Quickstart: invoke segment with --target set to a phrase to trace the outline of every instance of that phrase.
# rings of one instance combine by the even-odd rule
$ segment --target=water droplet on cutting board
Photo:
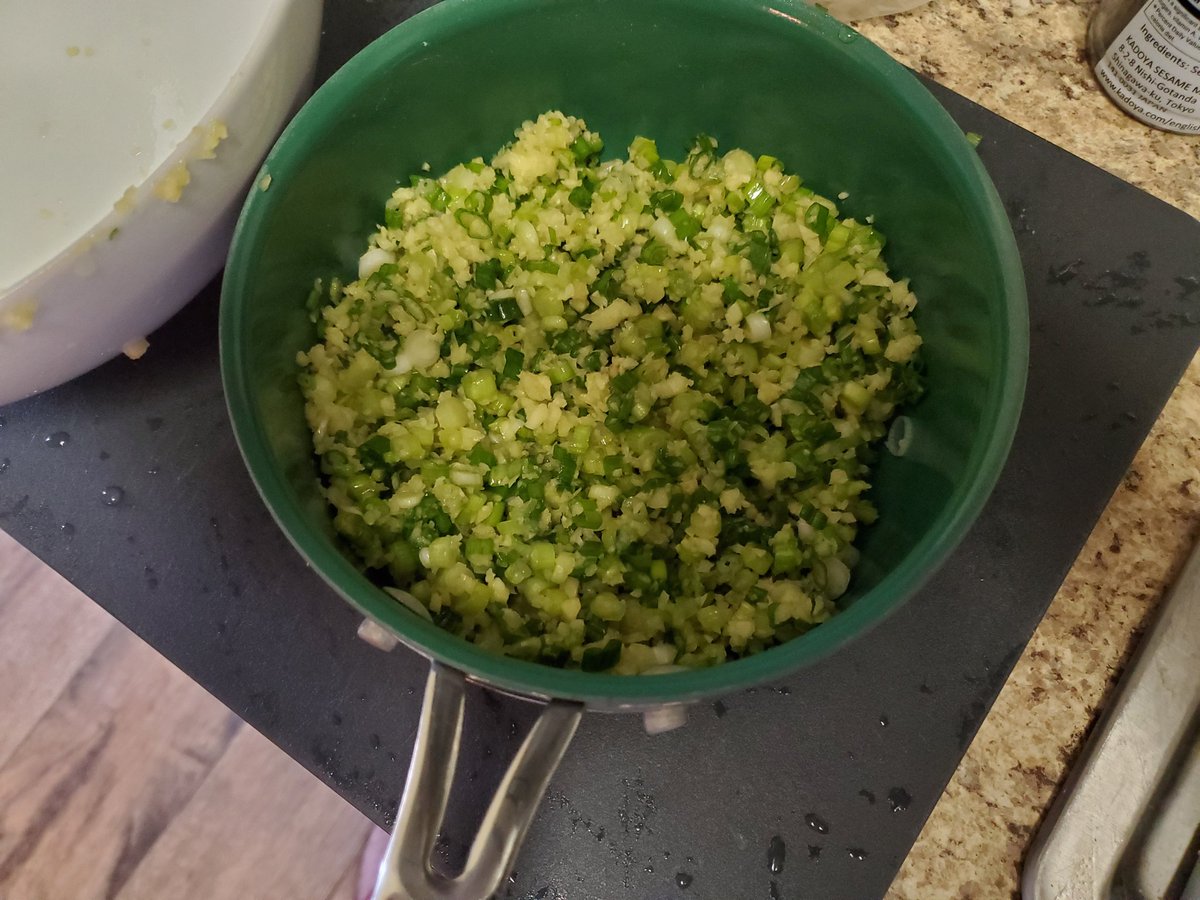
[[[10,467],[11,463],[11,459],[7,458],[0,458],[0,474],[2,474]]]
[[[1049,284],[1063,285],[1067,284],[1073,280],[1078,276],[1078,269],[1083,263],[1082,259],[1078,259],[1074,261],[1063,265],[1051,267],[1048,273],[1047,280]]]
[[[103,503],[108,506],[117,506],[123,503],[125,496],[125,492],[122,487],[111,485],[104,488],[101,492],[101,498]]]
[[[902,787],[892,788],[888,795],[888,799],[893,813],[901,812],[907,809],[912,800],[911,795]]]
[[[869,856],[868,852],[859,848],[847,848],[847,852],[851,858],[857,861],[863,861]]]
[[[66,446],[70,440],[70,434],[64,431],[59,431],[48,435],[45,439],[45,443],[51,446],[62,448]]]
[[[693,883],[693,876],[689,873],[680,871],[676,873],[675,880],[676,885],[681,889],[686,889]]]
[[[888,727],[890,721],[888,715],[880,715],[879,720],[879,725],[884,728]]]
[[[808,854],[810,860],[816,861],[820,859],[822,848],[818,845],[808,845]]]
[[[70,537],[74,535],[76,530],[74,525],[68,522],[60,525],[60,530],[63,535]]]
[[[809,813],[805,819],[806,824],[815,831],[821,834],[827,834],[829,830],[828,824],[822,819],[814,813]]]
[[[774,874],[778,874],[782,872],[786,859],[786,844],[779,835],[775,835],[770,840],[767,852],[767,860],[770,871]]]

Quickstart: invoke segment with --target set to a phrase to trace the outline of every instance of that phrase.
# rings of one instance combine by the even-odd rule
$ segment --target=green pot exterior
[[[630,709],[695,700],[781,677],[830,653],[877,623],[913,594],[962,538],[989,495],[1008,452],[1023,397],[1028,351],[1027,302],[1014,238],[1002,205],[976,154],[952,120],[911,74],[860,35],[808,4],[779,0],[771,5],[745,0],[447,0],[402,24],[359,53],[313,96],[273,148],[242,212],[225,275],[220,325],[223,375],[235,432],[253,478],[279,524],[316,571],[356,608],[384,624],[415,649],[491,685],[523,696],[574,698],[597,708]],[[435,173],[477,155],[489,158],[522,121],[550,108],[583,117],[616,155],[638,133],[654,138],[665,156],[680,157],[693,134],[710,132],[722,146],[772,154],[826,196],[849,193],[841,208],[860,218],[870,214],[889,241],[886,255],[894,271],[908,275],[920,301],[916,316],[925,344],[927,397],[909,412],[914,437],[908,454],[880,462],[873,494],[882,518],[861,536],[862,557],[842,613],[804,636],[755,656],[703,670],[634,678],[556,669],[487,653],[413,615],[372,584],[338,544],[322,497],[296,376],[295,354],[315,341],[303,304],[316,277],[354,277],[356,262],[393,189],[427,161]]]

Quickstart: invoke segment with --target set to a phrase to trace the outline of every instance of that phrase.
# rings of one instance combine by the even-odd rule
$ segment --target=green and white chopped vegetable
[[[626,159],[600,161],[604,142],[579,119],[552,111],[523,126],[489,164],[478,158],[395,191],[359,265],[358,280],[315,290],[310,301],[320,340],[299,358],[308,416],[336,526],[378,582],[410,592],[439,625],[492,651],[555,665],[628,673],[710,665],[747,655],[799,635],[831,616],[852,575],[856,531],[877,516],[866,495],[871,465],[897,407],[920,395],[913,292],[890,275],[881,254],[885,238],[869,225],[846,217],[773,158],[735,149],[721,155],[713,139],[699,136],[679,163],[662,158],[653,140],[636,138]]]

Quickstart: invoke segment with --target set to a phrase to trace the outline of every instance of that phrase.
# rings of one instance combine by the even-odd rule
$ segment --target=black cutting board
[[[938,576],[898,614],[836,656],[780,684],[696,707],[685,729],[648,738],[636,716],[587,716],[529,836],[508,895],[523,898],[807,898],[859,900],[881,896],[1200,339],[1200,224],[1177,211],[942,88],[929,85],[963,128],[984,135],[979,151],[1009,209],[1024,262],[1031,304],[1032,342],[1028,395],[1012,456],[984,516]],[[227,423],[218,373],[215,284],[151,339],[152,351],[138,363],[120,359],[68,386],[0,411],[0,525],[377,822],[389,825],[405,773],[427,664],[404,649],[386,655],[355,640],[356,617],[302,563],[272,523],[245,474]],[[473,692],[460,777],[441,852],[450,864],[459,859],[484,795],[534,714],[526,704]],[[327,75],[365,43],[425,4],[342,0],[328,3],[319,78]],[[122,488],[122,502],[106,506],[102,494],[110,486]],[[67,433],[65,447],[47,437]]]

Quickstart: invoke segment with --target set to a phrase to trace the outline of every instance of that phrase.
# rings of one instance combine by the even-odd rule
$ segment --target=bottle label
[[[1132,114],[1146,123],[1172,131],[1200,135],[1200,6],[1195,5],[1199,0],[1149,0],[1116,38],[1096,66],[1096,75],[1103,88]]]

